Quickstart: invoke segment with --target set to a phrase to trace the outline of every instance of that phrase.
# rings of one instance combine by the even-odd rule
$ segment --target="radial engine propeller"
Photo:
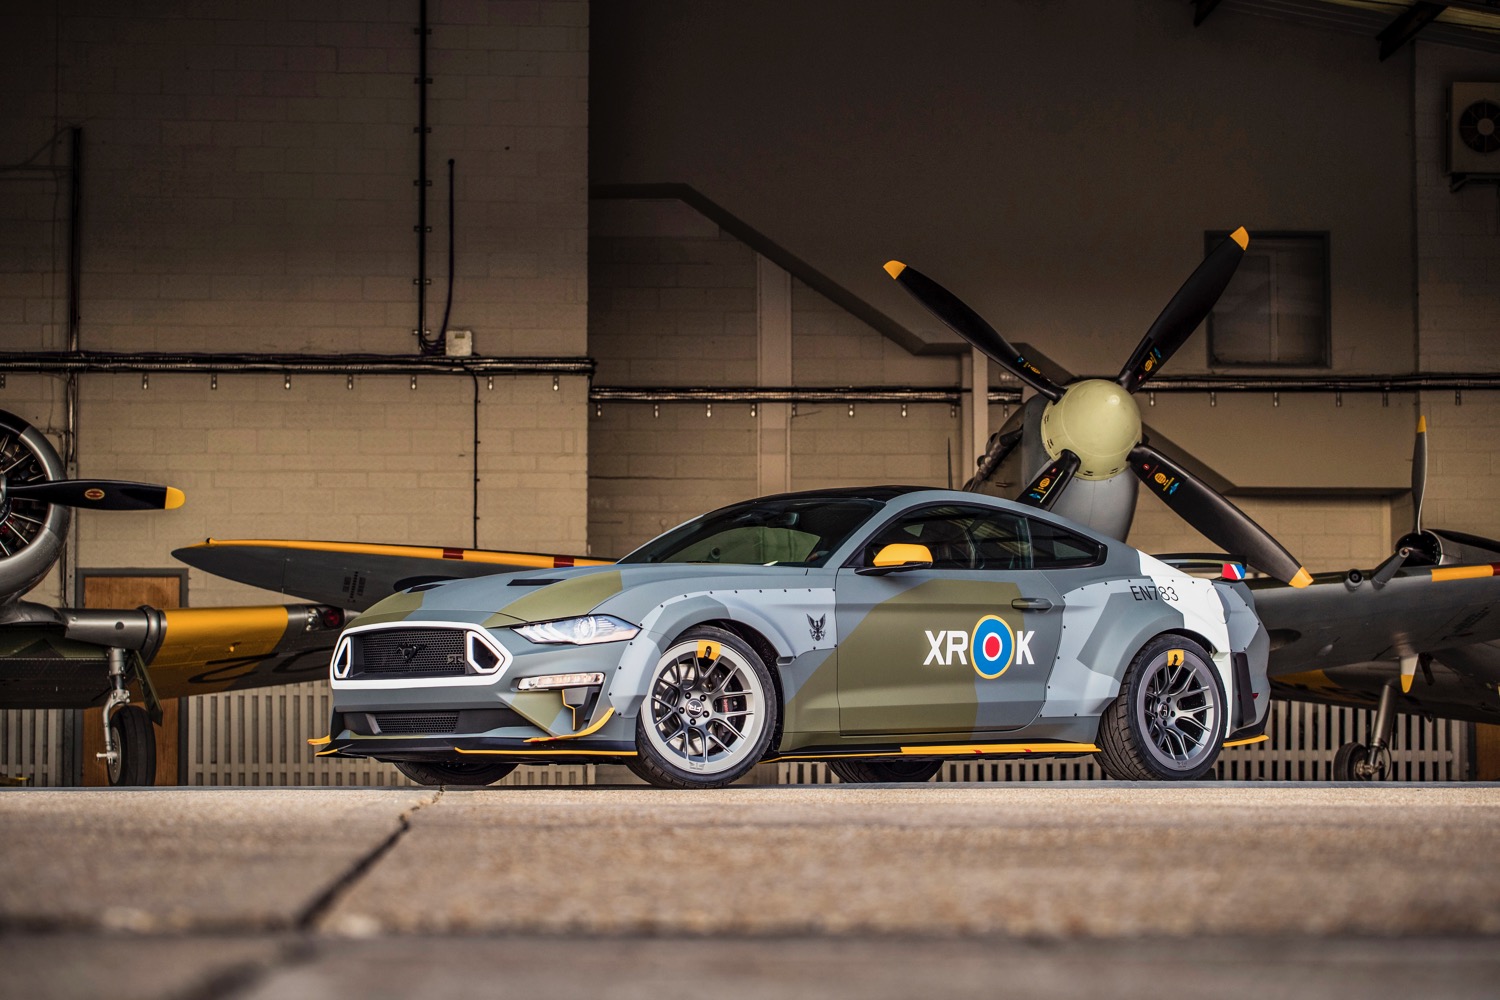
[[[1114,380],[1090,378],[1059,385],[1023,356],[977,313],[936,281],[899,261],[889,261],[884,269],[916,299],[955,332],[1047,400],[1040,419],[1041,441],[1051,462],[1018,494],[1017,501],[1049,510],[1073,480],[1106,481],[1130,469],[1160,500],[1211,541],[1278,579],[1300,588],[1312,582],[1310,574],[1267,532],[1213,488],[1146,441],[1135,393],[1173,356],[1208,314],[1232,278],[1250,239],[1242,227],[1213,249],[1162,311]],[[984,463],[992,470],[1022,440],[1021,430],[1001,435]]]
[[[13,414],[0,410],[0,613],[18,597],[42,580],[55,562],[68,529],[72,508],[108,510],[143,510],[176,508],[184,503],[184,494],[175,488],[144,483],[90,479],[67,479],[62,461],[46,437],[34,427]]]

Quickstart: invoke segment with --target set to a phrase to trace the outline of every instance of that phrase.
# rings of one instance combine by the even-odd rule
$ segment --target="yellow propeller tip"
[[[1313,578],[1305,568],[1299,567],[1297,574],[1289,581],[1290,585],[1295,588],[1302,588],[1308,586],[1313,582]]]
[[[1419,415],[1419,420],[1417,428],[1417,433],[1422,434],[1426,433],[1426,426],[1425,415]]]
[[[1401,686],[1403,693],[1409,693],[1413,685],[1414,677],[1415,676],[1403,673],[1401,676]]]
[[[185,502],[185,494],[181,490],[171,487],[167,487],[164,504],[164,509],[175,509],[181,507]]]
[[[894,279],[898,278],[905,269],[907,265],[897,260],[890,260],[884,266],[885,271]]]
[[[1249,236],[1247,230],[1243,227],[1239,227],[1230,236],[1240,247],[1243,250],[1247,249],[1249,241]]]

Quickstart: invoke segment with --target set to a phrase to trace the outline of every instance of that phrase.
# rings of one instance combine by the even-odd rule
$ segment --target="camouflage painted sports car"
[[[1108,774],[1121,779],[1192,779],[1206,774],[1224,744],[1260,737],[1268,710],[1267,637],[1243,584],[1193,578],[1133,548],[1035,508],[969,493],[908,487],[880,487],[785,494],[728,506],[674,528],[612,565],[530,571],[413,586],[374,605],[341,635],[331,666],[335,710],[322,754],[385,759],[423,783],[486,784],[523,762],[622,761],[653,785],[722,787],[767,760],[825,759],[845,781],[923,781],[947,758],[1096,754]]]

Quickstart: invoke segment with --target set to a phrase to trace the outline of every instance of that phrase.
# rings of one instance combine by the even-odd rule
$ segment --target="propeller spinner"
[[[1133,394],[1171,358],[1208,314],[1234,274],[1250,239],[1241,227],[1210,252],[1160,314],[1114,380],[1082,379],[1061,387],[1046,376],[971,308],[928,276],[896,260],[885,264],[887,273],[949,327],[1007,371],[1048,399],[1040,421],[1044,449],[1053,461],[1018,495],[1018,501],[1049,509],[1072,479],[1107,480],[1130,468],[1165,503],[1210,540],[1292,586],[1307,586],[1312,576],[1272,536],[1220,494],[1144,442],[1140,411]]]

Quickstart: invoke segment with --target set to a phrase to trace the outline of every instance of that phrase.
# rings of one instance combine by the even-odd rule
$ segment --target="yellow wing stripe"
[[[611,565],[611,560],[523,553],[382,544],[296,540],[210,539],[195,547],[251,547],[348,554],[441,560],[445,559],[488,564],[496,564],[537,568],[556,568],[572,565],[580,566]]]
[[[1435,568],[1430,571],[1432,581],[1441,581],[1480,578],[1495,576],[1496,567],[1493,563],[1484,565],[1462,566],[1442,568]]]

